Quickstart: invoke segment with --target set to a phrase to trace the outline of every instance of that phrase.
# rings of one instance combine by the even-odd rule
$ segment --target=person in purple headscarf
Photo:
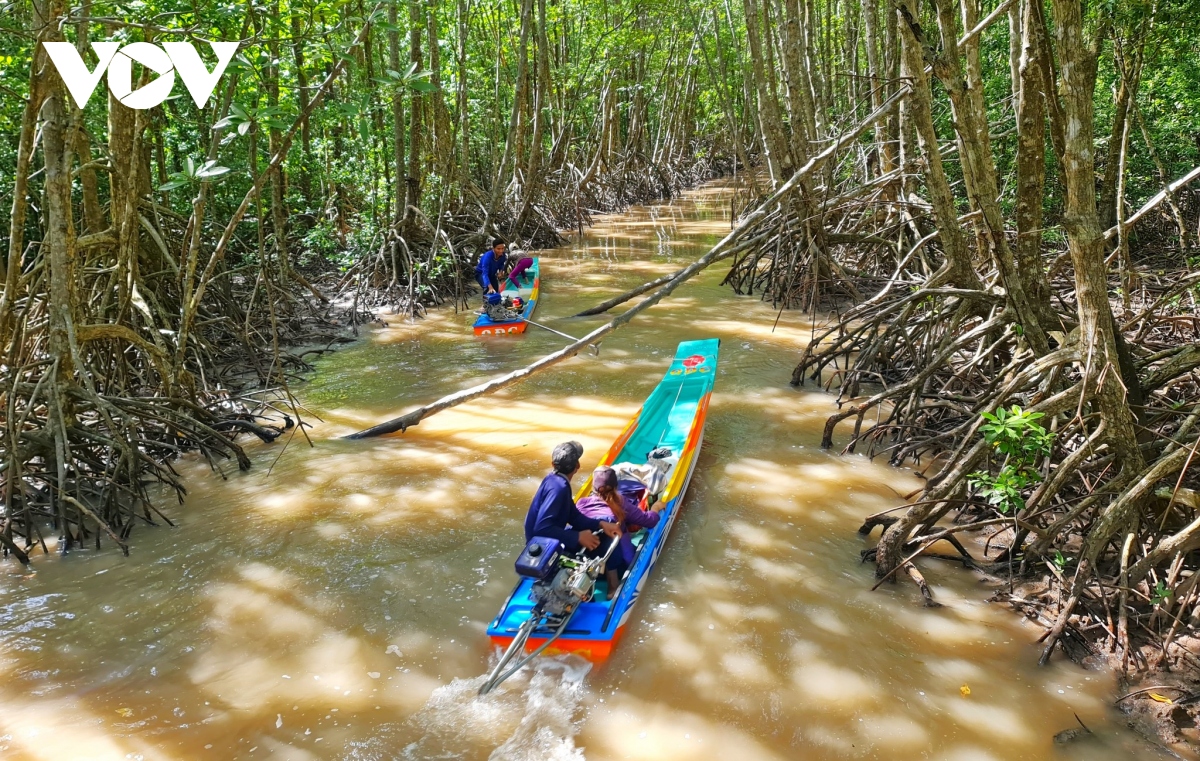
[[[621,530],[618,547],[609,558],[606,568],[608,587],[607,597],[610,601],[616,594],[624,574],[633,562],[635,551],[630,534],[641,528],[652,529],[659,523],[664,503],[657,503],[649,512],[639,509],[637,494],[645,488],[637,482],[619,482],[615,471],[607,466],[599,466],[592,474],[592,493],[578,501],[577,508],[585,516],[598,520],[615,522]]]

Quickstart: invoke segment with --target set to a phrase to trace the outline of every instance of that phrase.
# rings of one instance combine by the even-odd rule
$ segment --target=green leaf
[[[1157,583],[1155,588],[1152,592],[1152,602],[1156,605],[1160,605],[1174,595],[1174,590],[1168,588],[1164,582],[1160,580]]]
[[[230,168],[216,165],[216,161],[209,161],[196,174],[197,178],[209,179],[221,176],[230,172]]]

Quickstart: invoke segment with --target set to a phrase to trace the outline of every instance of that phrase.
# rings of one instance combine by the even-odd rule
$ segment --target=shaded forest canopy
[[[1012,602],[1048,625],[1047,658],[1059,641],[1086,652],[1105,644],[1136,660],[1130,632],[1152,633],[1168,661],[1197,613],[1200,405],[1196,261],[1200,244],[1200,31],[1198,2],[1085,3],[1078,0],[739,0],[288,2],[209,5],[12,2],[0,22],[0,197],[9,216],[2,228],[0,498],[5,506],[0,545],[23,561],[50,520],[68,548],[107,535],[123,547],[133,523],[159,519],[145,487],[153,479],[181,488],[169,460],[185,448],[249,466],[236,434],[273,438],[300,419],[286,384],[307,366],[298,345],[325,347],[376,305],[417,315],[428,306],[463,306],[473,287],[469,266],[488,236],[548,245],[598,211],[668,195],[706,178],[735,171],[743,178],[741,227],[704,264],[730,259],[730,289],[827,316],[792,377],[839,390],[824,442],[930,466],[928,486],[903,513],[869,519],[886,530],[871,557],[884,580],[906,573],[932,598],[912,560],[940,540],[968,530],[990,532],[982,557],[958,544],[964,563],[1033,580]],[[242,40],[206,109],[182,93],[151,110],[131,111],[100,87],[83,111],[67,95],[40,42],[71,41],[94,66],[86,41]]]

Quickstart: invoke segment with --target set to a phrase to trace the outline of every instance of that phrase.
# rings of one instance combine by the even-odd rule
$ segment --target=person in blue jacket
[[[511,265],[508,256],[506,243],[497,238],[494,241],[494,248],[498,278],[502,283],[506,278]],[[496,292],[499,292],[499,287]]]
[[[535,494],[526,517],[524,526],[526,543],[535,536],[549,537],[559,540],[568,551],[576,552],[580,549],[595,550],[600,546],[600,540],[593,531],[600,530],[614,539],[619,538],[621,534],[619,526],[611,522],[590,518],[579,512],[572,497],[570,480],[579,470],[583,447],[578,442],[570,441],[556,446],[552,453],[553,472],[544,478]]]
[[[477,282],[482,286],[484,297],[491,293],[500,294],[500,272],[505,271],[507,266],[506,244],[502,241],[497,240],[490,244],[481,256],[475,268]]]
[[[489,240],[485,250],[478,260],[475,266],[475,274],[476,282],[481,285],[485,297],[491,288],[491,284],[487,276],[487,271],[495,268],[495,259],[494,244]]]

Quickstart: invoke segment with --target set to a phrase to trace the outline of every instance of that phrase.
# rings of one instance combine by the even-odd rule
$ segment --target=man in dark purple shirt
[[[592,531],[602,530],[611,537],[618,538],[621,532],[616,524],[587,517],[578,511],[572,496],[570,480],[579,469],[579,460],[583,453],[583,446],[573,441],[557,445],[552,454],[554,472],[544,478],[533,498],[524,525],[526,543],[535,536],[550,537],[559,540],[567,550],[574,552],[580,549],[595,550],[600,544],[600,540]]]

